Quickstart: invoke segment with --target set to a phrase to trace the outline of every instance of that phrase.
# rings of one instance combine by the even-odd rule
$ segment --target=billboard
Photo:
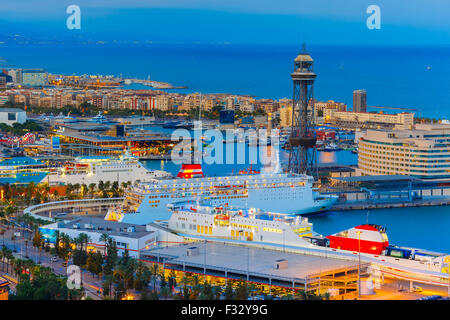
[[[52,138],[52,150],[60,150],[60,138],[55,136],[53,137]]]

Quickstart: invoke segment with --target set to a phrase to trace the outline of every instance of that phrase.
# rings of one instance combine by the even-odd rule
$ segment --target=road
[[[0,226],[5,232],[4,236],[0,237],[0,241],[1,245],[4,245],[13,251],[13,253],[16,258],[27,259],[26,255],[37,264],[51,268],[55,274],[65,276],[67,276],[67,269],[70,265],[70,260],[68,266],[64,268],[63,264],[64,260],[56,257],[56,261],[52,261],[53,256],[43,250],[40,251],[36,248],[32,246],[32,235],[29,240],[29,232],[25,232],[21,231],[21,237],[16,237],[15,241],[11,240],[13,233],[18,231],[17,228],[6,230],[6,226]],[[103,296],[97,291],[101,291],[102,285],[101,280],[94,276],[88,271],[81,269],[81,281],[87,295],[93,299],[97,300],[101,300]],[[28,246],[25,245],[25,240],[28,240]],[[13,276],[10,273],[9,276]]]

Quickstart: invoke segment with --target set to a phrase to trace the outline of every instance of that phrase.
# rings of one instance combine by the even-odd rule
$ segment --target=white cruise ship
[[[49,173],[41,182],[47,182],[51,185],[60,184],[89,184],[109,181],[111,182],[118,181],[119,183],[131,181],[133,183],[138,181],[142,182],[153,181],[156,179],[166,179],[173,176],[166,171],[154,170],[148,170],[139,162],[138,158],[131,155],[127,150],[120,158],[100,157],[99,156],[83,157],[76,158],[74,162],[61,167],[54,171]]]
[[[279,245],[307,247],[314,247],[308,237],[321,237],[312,230],[312,223],[308,222],[308,218],[304,217],[279,213],[263,211],[255,208],[244,209],[228,207],[219,207],[203,206],[196,204],[185,202],[172,204],[168,206],[172,213],[168,223],[168,227],[171,231],[181,235],[191,235],[217,239],[224,239],[270,243]]]
[[[289,214],[309,214],[328,210],[337,201],[337,196],[331,195],[321,195],[312,188],[313,180],[311,176],[282,173],[273,173],[261,174],[257,173],[228,176],[214,177],[203,177],[200,165],[183,165],[182,170],[178,175],[179,179],[173,179],[153,180],[133,186],[126,193],[124,202],[121,208],[110,209],[105,219],[134,224],[145,224],[158,220],[168,220],[171,214],[166,205],[184,201],[199,201],[215,206],[228,206],[248,208],[257,207],[266,211],[274,211]]]

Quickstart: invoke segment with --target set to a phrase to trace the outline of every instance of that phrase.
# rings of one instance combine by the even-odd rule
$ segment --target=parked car
[[[422,292],[423,291],[422,287],[418,286],[413,286],[412,291],[415,292]]]

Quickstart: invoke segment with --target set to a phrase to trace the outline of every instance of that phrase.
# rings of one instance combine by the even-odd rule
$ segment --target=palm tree
[[[155,291],[156,287],[156,282],[158,274],[159,268],[158,264],[154,263],[151,267],[152,280],[153,284],[153,291]]]
[[[80,233],[78,237],[81,245],[81,249],[83,249],[83,246],[87,254],[87,248],[88,244],[91,240],[91,238],[85,233]]]
[[[81,185],[79,183],[75,183],[77,184],[73,184],[75,185],[73,186],[75,191],[78,193],[79,193],[80,187]]]
[[[27,252],[28,244],[28,240],[23,241],[25,242],[25,257],[28,258]]]
[[[74,191],[74,186],[70,183],[69,182],[66,186],[66,197],[70,199],[72,195],[73,189]]]
[[[109,239],[109,238],[108,234],[104,233],[100,236],[100,241],[103,241],[105,243],[104,248],[104,255],[107,255],[107,243]]]
[[[59,230],[56,230],[55,233],[55,249],[58,256],[59,256],[60,243],[61,239],[61,235]]]
[[[91,183],[90,185],[89,183],[88,189],[89,187],[89,192],[91,195],[92,197],[94,194],[94,190],[95,192],[96,185],[95,183]]]
[[[5,244],[4,240],[5,230],[1,229],[0,231],[0,235],[2,235],[3,239],[2,245],[4,246],[4,242]]]
[[[13,240],[14,246],[14,252],[16,252],[16,247],[15,242],[16,238],[15,235],[12,235],[11,240]]]
[[[5,262],[4,260],[6,257],[6,249],[5,251],[6,247],[4,246],[3,246],[1,251],[0,249],[0,258],[2,262],[2,270],[4,273],[4,266]]]

